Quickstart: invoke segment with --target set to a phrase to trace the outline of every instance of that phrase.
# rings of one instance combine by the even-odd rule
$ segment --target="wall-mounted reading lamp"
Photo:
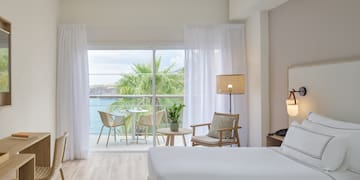
[[[287,107],[287,111],[289,116],[297,116],[299,111],[298,102],[296,99],[295,93],[297,92],[301,96],[305,96],[307,92],[307,89],[304,87],[300,87],[298,91],[297,91],[294,89],[291,90],[289,94],[287,101],[286,99]]]

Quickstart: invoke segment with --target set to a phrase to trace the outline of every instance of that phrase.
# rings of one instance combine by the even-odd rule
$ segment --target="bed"
[[[269,179],[284,180],[360,180],[360,175],[349,171],[342,171],[330,173],[310,166],[295,160],[281,153],[278,148],[189,148],[176,147],[170,148],[163,148],[152,148],[149,152],[149,180],[242,180],[265,180]]]
[[[149,168],[149,180],[267,180],[360,180],[360,112],[357,104],[360,100],[360,95],[358,91],[360,84],[353,81],[354,77],[360,77],[360,59],[350,59],[330,60],[323,63],[317,63],[298,65],[288,68],[288,90],[305,86],[308,90],[308,96],[298,96],[300,110],[296,120],[304,119],[301,123],[290,120],[289,130],[281,147],[261,148],[192,148],[174,147],[170,148],[160,147],[150,149],[148,158]]]

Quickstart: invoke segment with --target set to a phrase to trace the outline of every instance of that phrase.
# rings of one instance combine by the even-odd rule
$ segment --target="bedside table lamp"
[[[232,74],[230,75],[217,75],[216,78],[216,90],[217,94],[229,94],[229,111],[231,115],[231,96],[234,94],[244,94],[245,92],[245,78],[243,74]]]

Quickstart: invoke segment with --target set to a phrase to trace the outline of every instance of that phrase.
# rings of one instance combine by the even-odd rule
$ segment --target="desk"
[[[16,171],[18,176],[19,180],[34,180],[35,164],[35,155],[33,154],[15,154],[17,155],[12,155],[7,161],[1,164],[0,165],[0,179],[2,179],[2,177],[9,177],[10,179],[10,173]]]
[[[174,146],[174,140],[176,135],[180,135],[184,138],[183,139],[184,146],[188,146],[186,144],[185,135],[188,134],[192,134],[192,129],[178,128],[180,129],[176,132],[171,131],[170,128],[161,128],[156,131],[159,133],[167,136],[166,142],[166,146]]]
[[[20,162],[20,160],[23,159],[21,162],[24,162],[28,157],[22,155],[33,155],[35,158],[35,162],[36,166],[42,166],[49,167],[51,162],[50,155],[50,144],[51,140],[50,133],[29,133],[31,137],[23,139],[9,137],[5,137],[7,138],[0,139],[0,152],[9,152],[11,158],[7,162],[1,165],[0,172],[9,167],[6,165],[11,165],[15,160]],[[21,172],[18,177],[21,178]],[[15,168],[18,165],[14,165]],[[0,175],[1,178],[1,172]],[[27,160],[30,161],[32,160]],[[29,168],[24,168],[27,169]]]
[[[281,146],[282,143],[285,137],[284,136],[272,135],[268,135],[267,138],[267,145],[268,147],[273,146]]]
[[[36,165],[39,166],[50,166],[50,143],[51,141],[50,137],[50,133],[29,133],[31,137],[24,139],[16,139],[12,137],[8,137],[1,139],[0,140],[0,152],[9,152],[10,156],[19,153],[28,153],[35,154],[36,160]]]
[[[141,113],[148,112],[148,110],[131,109],[130,109],[126,111],[130,112],[132,115],[132,140],[135,140],[136,126],[136,115],[137,113]]]

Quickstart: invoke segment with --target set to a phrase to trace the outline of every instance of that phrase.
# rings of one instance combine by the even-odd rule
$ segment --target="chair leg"
[[[113,128],[114,132],[114,138],[116,144],[116,127]]]
[[[124,127],[125,133],[126,145],[128,145],[127,131],[127,128],[125,124]]]
[[[163,141],[164,143],[166,141],[164,135],[161,136]]]
[[[111,128],[109,128],[109,130],[107,140],[106,147],[108,147],[108,144],[111,131]]]
[[[166,143],[166,146],[169,146],[170,142],[170,135],[167,135],[166,141],[165,145]]]
[[[65,180],[63,170],[64,169],[60,168],[61,179],[64,180]]]
[[[144,136],[145,140],[146,145],[147,143],[147,139],[148,127],[146,127]]]
[[[187,146],[185,136],[186,135],[182,135],[183,139],[184,146],[186,147]]]
[[[138,144],[139,134],[136,134],[136,144]]]
[[[103,130],[104,124],[101,128],[101,130],[99,134],[98,141],[97,139],[97,144],[98,144]]]
[[[158,145],[160,145],[160,141],[158,135],[155,134],[157,142],[158,142]]]

